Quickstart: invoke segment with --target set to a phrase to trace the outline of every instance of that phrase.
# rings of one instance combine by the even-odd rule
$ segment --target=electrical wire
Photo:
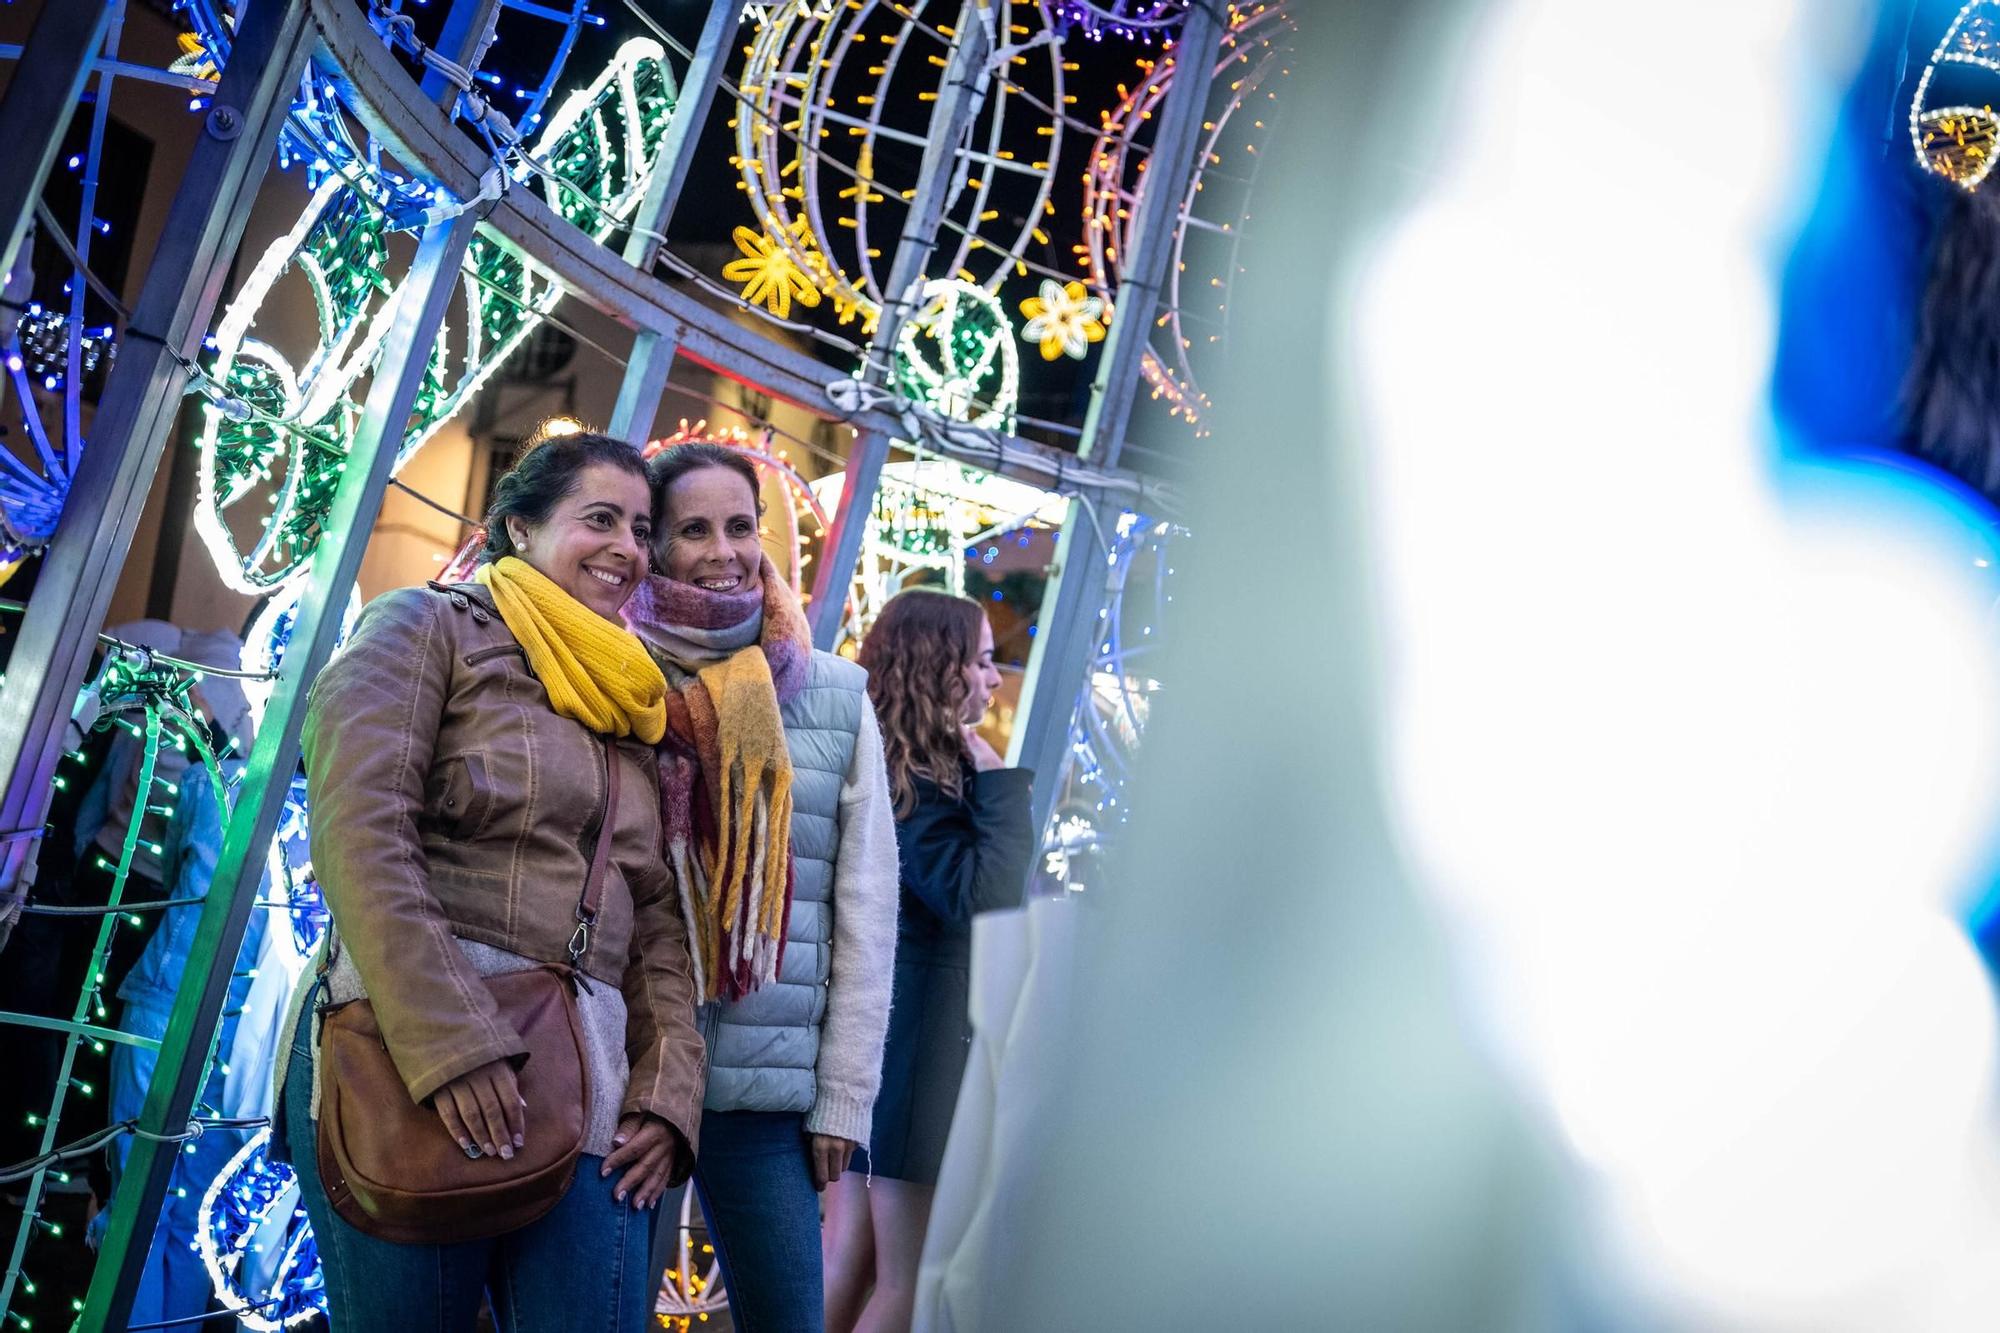
[[[142,913],[203,904],[206,900],[203,895],[168,899],[131,902],[113,906],[64,906],[41,904],[30,902],[23,904],[19,910],[26,914],[74,918],[92,918],[129,913]],[[266,910],[299,910],[296,904],[288,901],[268,900],[257,900],[252,904],[256,908]]]
[[[159,1134],[140,1129],[137,1116],[115,1123],[73,1142],[0,1170],[0,1183],[12,1183],[32,1176],[57,1163],[90,1155],[125,1134],[165,1143],[181,1143],[197,1138],[208,1129],[253,1129],[268,1126],[269,1117],[235,1118],[194,1117],[190,1119],[186,1129],[178,1133]]]
[[[292,1298],[287,1295],[281,1295],[253,1304],[232,1306],[227,1312],[215,1312],[192,1315],[148,1323],[126,1325],[127,1333],[139,1333],[143,1330],[155,1330],[198,1325],[217,1318],[239,1318],[243,1315],[262,1311],[282,1305]]]
[[[391,478],[388,484],[393,487],[442,515],[453,518],[464,524],[475,527],[482,526],[481,522],[457,511],[425,495],[397,479]]]

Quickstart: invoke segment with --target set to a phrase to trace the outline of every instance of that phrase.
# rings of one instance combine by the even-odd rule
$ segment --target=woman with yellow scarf
[[[694,979],[682,914],[664,861],[654,747],[666,730],[666,679],[618,616],[646,571],[652,517],[646,473],[632,448],[600,435],[570,435],[537,443],[497,485],[483,562],[473,582],[396,590],[374,601],[314,686],[305,734],[315,865],[333,920],[333,945],[300,1000],[315,999],[293,1042],[278,1139],[290,1152],[324,1266],[332,1330],[471,1329],[487,1292],[502,1330],[638,1333],[652,1318],[651,1207],[691,1170],[700,1127],[703,1043],[694,1023]],[[422,1153],[387,1144],[391,1163],[464,1159],[491,1173],[489,1194],[553,1150],[555,1189],[529,1199],[532,1220],[483,1216],[477,1206],[399,1221],[400,1235],[354,1210],[357,1176],[326,1136],[346,1113],[342,1034],[329,1017],[320,1049],[321,1017],[366,999],[395,1072],[390,1093],[435,1113],[392,1122]],[[498,998],[504,976],[552,968],[567,982],[553,993],[574,1001],[569,1073],[556,1084]],[[427,1201],[445,1193],[428,1179],[369,1182]]]

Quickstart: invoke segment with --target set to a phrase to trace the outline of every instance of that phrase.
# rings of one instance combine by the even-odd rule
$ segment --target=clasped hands
[[[511,1063],[503,1058],[474,1069],[441,1087],[431,1101],[447,1131],[468,1156],[493,1156],[507,1161],[526,1143],[526,1101],[520,1096],[518,1077]],[[656,1207],[672,1176],[679,1151],[678,1135],[664,1119],[647,1113],[631,1113],[620,1118],[612,1152],[603,1159],[600,1177],[624,1171],[615,1188],[615,1197],[639,1210]]]

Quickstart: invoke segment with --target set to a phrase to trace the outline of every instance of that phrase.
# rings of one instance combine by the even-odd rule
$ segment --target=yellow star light
[[[726,264],[721,271],[724,280],[743,283],[742,296],[748,302],[762,305],[778,318],[788,318],[794,300],[804,307],[816,307],[820,301],[820,292],[808,275],[795,263],[785,248],[765,234],[740,225],[733,230],[733,238],[743,257]]]
[[[1106,335],[1102,301],[1089,293],[1081,281],[1060,284],[1050,279],[1043,279],[1039,296],[1022,301],[1020,308],[1027,321],[1022,330],[1023,340],[1038,343],[1044,360],[1052,361],[1065,354],[1075,359],[1083,359],[1087,354],[1089,344],[1102,341]]]

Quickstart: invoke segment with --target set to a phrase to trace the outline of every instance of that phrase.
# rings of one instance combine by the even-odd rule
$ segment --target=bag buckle
[[[591,922],[579,919],[568,946],[568,956],[573,966],[577,963],[589,947]]]

